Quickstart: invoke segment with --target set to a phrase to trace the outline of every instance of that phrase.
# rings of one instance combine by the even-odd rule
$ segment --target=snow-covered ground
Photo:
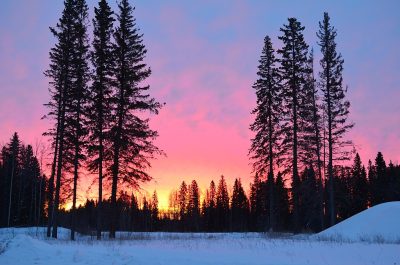
[[[204,264],[294,264],[298,265],[309,264],[330,264],[353,265],[382,264],[389,265],[400,264],[400,241],[396,241],[400,232],[400,218],[392,219],[399,216],[400,202],[388,204],[383,204],[368,210],[325,231],[318,235],[310,236],[296,236],[270,237],[256,233],[205,234],[159,233],[120,233],[116,236],[122,238],[114,241],[106,240],[99,242],[88,236],[78,236],[76,242],[68,241],[69,233],[68,229],[60,229],[60,240],[50,240],[45,238],[43,228],[0,229],[0,265],[37,264],[49,264],[53,265],[74,264],[93,264],[97,265],[128,264],[148,265],[153,264],[193,265]],[[381,240],[364,240],[360,235],[380,236]]]
[[[400,202],[388,202],[375,206],[357,214],[330,228],[314,236],[317,238],[347,241],[358,241],[377,242],[396,243],[400,244]]]

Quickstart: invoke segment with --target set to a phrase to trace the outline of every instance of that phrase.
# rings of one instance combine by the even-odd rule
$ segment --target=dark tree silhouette
[[[103,178],[104,174],[103,163],[109,164],[111,159],[110,154],[110,133],[109,135],[112,114],[111,110],[112,102],[113,76],[114,59],[112,49],[113,24],[114,20],[112,11],[106,0],[100,0],[94,11],[95,17],[93,20],[93,51],[91,55],[92,63],[94,70],[92,86],[90,88],[90,99],[87,112],[88,118],[87,122],[90,130],[90,139],[88,147],[88,157],[89,155],[88,167],[90,171],[98,173],[98,186],[97,225],[97,239],[101,239],[101,235],[103,188]]]
[[[217,224],[217,228],[221,231],[225,231],[228,229],[229,215],[229,196],[225,179],[223,175],[222,174],[218,184],[216,198],[216,208]]]
[[[334,192],[334,182],[333,165],[334,161],[348,160],[350,152],[346,148],[352,145],[352,141],[344,139],[345,134],[355,125],[347,121],[349,112],[350,102],[346,100],[345,95],[348,89],[343,87],[343,79],[342,75],[344,62],[341,55],[336,52],[336,38],[337,34],[336,30],[330,23],[330,16],[325,11],[323,21],[319,23],[319,30],[317,34],[319,41],[318,43],[321,49],[322,57],[320,61],[321,67],[319,85],[323,93],[324,110],[326,114],[327,120],[325,125],[328,136],[327,142],[328,148],[328,165],[329,207],[330,225],[335,225]]]
[[[111,199],[112,215],[111,215],[110,238],[115,238],[115,234],[117,219],[116,203],[118,186],[118,182],[124,182],[131,186],[137,187],[141,181],[148,181],[152,178],[145,171],[150,165],[150,161],[155,155],[163,153],[157,147],[153,145],[153,140],[158,136],[157,132],[149,128],[149,119],[139,115],[139,112],[148,112],[157,114],[162,104],[160,104],[147,94],[149,87],[148,85],[142,86],[142,83],[150,76],[151,71],[143,61],[147,52],[144,46],[142,36],[137,29],[133,13],[134,8],[129,4],[128,0],[122,0],[118,5],[119,12],[117,16],[117,20],[118,24],[114,34],[115,44],[113,49],[115,61],[114,74],[116,78],[116,89],[113,95],[113,109],[112,118],[114,122],[111,127],[112,151],[113,160],[109,168],[112,176]]]
[[[302,129],[299,124],[305,119],[301,104],[305,101],[305,76],[308,71],[307,64],[308,45],[305,43],[303,34],[304,28],[296,18],[289,18],[288,23],[280,29],[283,35],[278,38],[283,41],[283,47],[278,52],[281,56],[281,72],[283,80],[283,92],[284,104],[283,113],[285,116],[282,126],[282,130],[284,135],[284,139],[282,143],[282,150],[285,154],[286,161],[285,165],[286,171],[292,170],[292,185],[293,207],[294,229],[297,233],[300,227],[299,222],[300,213],[299,212],[299,160],[299,155],[302,151],[299,144],[302,140]]]
[[[368,208],[368,186],[366,172],[365,167],[361,164],[361,159],[358,153],[357,153],[354,159],[354,162],[351,171],[351,184],[350,182],[351,189],[350,194],[351,192],[351,203],[352,209],[351,214],[353,215],[358,213]]]
[[[52,208],[49,208],[49,215],[52,222],[52,237],[57,238],[58,218],[62,172],[65,165],[64,157],[70,156],[70,149],[64,148],[65,140],[65,127],[67,106],[70,100],[69,95],[73,81],[72,63],[74,59],[74,41],[75,27],[74,14],[75,0],[64,0],[64,9],[61,17],[55,28],[49,28],[56,39],[56,43],[49,53],[50,59],[50,65],[45,74],[50,80],[50,92],[51,98],[50,102],[46,105],[49,109],[48,117],[55,121],[54,128],[47,133],[53,137],[54,157],[53,163],[54,171],[52,171],[51,183],[53,180],[53,172],[55,177],[55,193]]]
[[[87,33],[88,13],[88,8],[85,0],[75,0],[74,9],[74,50],[73,59],[71,63],[72,68],[73,80],[71,87],[70,98],[70,102],[67,107],[65,130],[66,132],[66,144],[71,146],[73,151],[73,156],[71,162],[73,173],[73,189],[71,225],[71,240],[75,240],[75,215],[77,196],[77,186],[79,174],[79,170],[81,166],[81,161],[85,159],[84,153],[85,137],[87,134],[87,128],[85,120],[85,108],[88,95],[89,67],[88,63],[89,57],[89,46]]]
[[[275,199],[276,197],[275,204],[275,208],[277,219],[277,220],[281,220],[277,224],[277,230],[282,231],[286,231],[289,229],[290,225],[290,215],[289,206],[290,208],[289,199],[289,193],[288,188],[285,187],[285,184],[282,173],[278,172],[276,179],[275,186]]]
[[[249,202],[247,198],[241,183],[240,179],[235,179],[232,196],[231,203],[231,222],[232,224],[231,231],[242,231],[242,232],[247,230],[247,225],[249,213]]]
[[[250,129],[257,134],[251,140],[252,142],[250,150],[251,158],[253,162],[253,170],[262,175],[267,174],[269,201],[269,228],[272,232],[275,227],[274,200],[274,174],[273,170],[276,165],[275,159],[279,160],[280,156],[279,149],[279,144],[281,136],[280,123],[282,112],[282,95],[279,72],[277,66],[278,61],[275,57],[270,38],[267,35],[264,40],[264,45],[259,63],[257,75],[259,79],[254,83],[253,87],[256,91],[257,101],[257,106],[251,113],[256,115],[255,121],[251,124]]]
[[[315,168],[318,181],[316,182],[318,186],[316,193],[317,199],[319,203],[318,211],[319,215],[319,228],[321,231],[324,227],[324,216],[323,179],[323,167],[321,154],[322,148],[322,141],[321,132],[323,129],[323,124],[320,115],[321,107],[319,103],[319,97],[317,87],[315,84],[316,81],[314,77],[314,57],[312,48],[307,63],[308,71],[305,78],[305,84],[304,88],[305,92],[305,99],[302,105],[303,115],[305,118],[302,122],[302,127],[303,137],[299,143],[301,152],[301,158],[304,164],[308,166],[308,168]]]

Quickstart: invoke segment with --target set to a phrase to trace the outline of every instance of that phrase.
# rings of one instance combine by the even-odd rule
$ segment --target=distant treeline
[[[157,197],[156,192],[151,199],[144,198],[144,202],[139,202],[136,196],[122,193],[118,201],[119,221],[119,230],[132,231],[220,232],[229,232],[233,231],[242,232],[254,231],[263,232],[269,230],[269,189],[267,179],[260,179],[257,174],[250,186],[250,191],[246,192],[243,188],[240,179],[235,180],[231,194],[229,194],[225,179],[222,175],[217,185],[212,181],[206,191],[202,194],[195,179],[189,184],[182,182],[181,186],[170,194],[168,211],[159,211],[156,201]],[[377,204],[392,201],[400,201],[400,166],[391,162],[387,165],[380,151],[374,162],[370,161],[365,168],[357,154],[351,167],[338,166],[334,168],[335,178],[335,206],[337,214],[337,220],[341,221],[349,217]],[[320,231],[319,214],[319,201],[315,199],[320,184],[313,169],[307,167],[300,176],[300,231],[305,232],[315,232]],[[291,188],[287,187],[281,173],[278,173],[274,186],[275,207],[274,212],[277,221],[275,231],[286,232],[294,231],[293,214],[293,200]],[[80,231],[93,231],[95,227],[95,214],[96,202],[88,201],[85,205],[79,208],[77,213]],[[329,215],[326,210],[328,197],[328,192],[324,183],[324,219],[328,224]],[[63,225],[68,226],[68,213],[64,212]],[[102,205],[107,205],[106,200]],[[108,227],[105,222],[104,228]]]
[[[222,175],[217,183],[212,181],[207,189],[201,192],[195,179],[189,184],[183,181],[180,187],[170,193],[168,210],[158,210],[158,193],[154,192],[151,198],[142,198],[120,191],[117,202],[117,211],[118,215],[117,230],[132,231],[171,231],[194,232],[198,231],[215,232],[242,231],[269,231],[269,190],[268,182],[256,174],[250,186],[250,191],[245,191],[240,179],[235,179],[231,195],[225,179]],[[47,211],[50,187],[48,179],[42,174],[38,148],[23,144],[15,133],[9,143],[2,147],[0,162],[0,227],[45,225],[48,220]],[[338,222],[377,204],[390,201],[400,201],[400,166],[386,163],[380,151],[373,162],[369,161],[366,168],[362,163],[359,155],[357,154],[351,167],[335,166],[335,204]],[[307,167],[300,175],[300,191],[301,231],[320,231],[318,201],[316,197],[320,183],[313,169]],[[293,198],[290,187],[286,185],[282,174],[278,173],[274,183],[274,195],[275,201],[274,214],[277,220],[276,231],[293,231]],[[89,200],[75,210],[76,226],[77,231],[84,233],[96,232],[97,218],[97,201]],[[111,200],[103,200],[102,230],[106,231],[110,224]],[[60,226],[70,227],[72,211],[61,209],[59,219]],[[326,182],[324,185],[324,218],[328,220]],[[71,195],[67,190],[61,194],[63,204]]]

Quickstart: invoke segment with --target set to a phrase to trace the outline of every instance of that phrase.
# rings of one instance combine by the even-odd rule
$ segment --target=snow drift
[[[326,239],[348,240],[353,241],[384,242],[389,242],[400,243],[400,201],[395,202],[390,202],[377,205],[359,213],[341,222],[336,225],[325,230],[316,235],[317,238]]]

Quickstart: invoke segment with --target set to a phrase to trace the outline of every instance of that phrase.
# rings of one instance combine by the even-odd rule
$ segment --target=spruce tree
[[[375,159],[375,163],[372,167],[372,163],[370,166],[370,172],[369,177],[371,193],[371,206],[372,206],[385,202],[386,193],[387,185],[387,170],[386,163],[383,156],[381,152],[378,152],[378,153]]]
[[[112,46],[113,24],[114,20],[112,11],[106,0],[100,0],[98,6],[94,8],[95,17],[93,20],[93,37],[91,59],[94,70],[92,78],[93,82],[90,88],[89,102],[87,111],[88,119],[88,126],[90,130],[89,144],[88,146],[89,170],[98,173],[98,193],[97,216],[97,240],[101,239],[102,212],[104,164],[109,164],[111,159],[110,154],[110,139],[109,134],[112,114],[111,109],[112,104],[113,74],[114,60]]]
[[[285,187],[285,183],[283,178],[283,174],[279,171],[276,178],[275,187],[275,199],[276,197],[275,209],[276,215],[278,220],[281,220],[277,224],[277,230],[284,231],[288,229],[289,227],[290,220],[289,201],[289,193],[288,188]]]
[[[302,103],[302,115],[304,118],[301,124],[303,136],[299,144],[301,147],[301,157],[305,165],[310,168],[315,168],[318,181],[317,182],[318,188],[315,195],[319,203],[318,211],[319,217],[319,228],[321,231],[324,227],[324,217],[323,176],[322,147],[322,140],[321,133],[323,125],[320,113],[321,109],[319,102],[319,98],[317,86],[315,85],[316,81],[314,77],[314,53],[312,48],[308,58],[307,65],[308,70],[306,73],[304,90],[305,94],[304,100]]]
[[[190,222],[191,230],[198,231],[199,229],[200,207],[199,209],[200,203],[200,199],[199,190],[197,182],[194,179],[189,187],[188,202],[187,208],[189,221]]]
[[[156,231],[158,227],[158,217],[159,213],[158,204],[158,199],[157,192],[154,190],[152,197],[151,204],[151,211],[152,229],[154,231]]]
[[[12,225],[14,213],[16,207],[12,207],[18,203],[17,198],[14,198],[16,193],[15,182],[16,176],[20,175],[19,174],[21,159],[20,161],[21,143],[18,134],[14,133],[11,139],[9,144],[3,150],[2,155],[4,162],[4,175],[6,179],[3,194],[6,195],[4,201],[7,201],[7,207],[2,208],[7,212],[3,213],[6,218],[5,226],[9,227]]]
[[[147,66],[144,61],[147,51],[143,43],[142,35],[137,28],[133,12],[134,8],[129,4],[128,0],[122,0],[118,5],[119,12],[117,16],[117,27],[114,34],[115,43],[113,49],[115,62],[114,73],[116,80],[116,88],[113,94],[112,120],[114,121],[111,126],[112,151],[112,163],[109,168],[112,176],[111,199],[112,214],[111,215],[110,238],[115,238],[115,234],[117,219],[116,199],[117,197],[118,183],[122,181],[130,186],[137,187],[140,182],[149,181],[152,177],[145,171],[150,165],[150,159],[162,152],[153,144],[153,140],[157,137],[158,133],[149,127],[149,118],[143,118],[143,113],[146,112],[157,114],[161,106],[157,101],[148,94],[149,86],[141,84],[151,75],[151,70]]]
[[[265,220],[266,220],[265,216],[266,208],[265,210],[266,204],[265,191],[263,191],[263,183],[259,177],[257,172],[254,177],[253,183],[251,183],[250,188],[250,226],[253,231],[265,231],[265,224],[266,224]]]
[[[334,182],[333,166],[334,161],[338,161],[348,160],[350,153],[346,148],[352,146],[352,142],[344,138],[346,133],[355,125],[347,121],[349,112],[350,102],[345,98],[347,89],[343,87],[343,79],[342,74],[344,61],[341,55],[336,49],[336,38],[337,34],[336,30],[330,23],[330,16],[325,11],[323,21],[319,23],[319,30],[317,34],[319,41],[318,43],[321,49],[322,57],[320,61],[321,67],[319,85],[323,93],[324,110],[326,114],[327,120],[325,125],[328,136],[327,140],[328,150],[328,166],[329,206],[330,225],[334,225],[335,221]]]
[[[249,203],[241,183],[240,179],[235,179],[234,185],[233,188],[231,204],[231,213],[232,231],[247,231],[248,227],[247,228],[247,223],[249,212]]]
[[[216,214],[218,222],[218,229],[221,231],[227,231],[229,224],[228,216],[229,212],[229,196],[225,179],[223,175],[221,175],[220,181],[219,181],[217,189],[216,200]]]
[[[72,69],[73,81],[71,86],[70,101],[67,108],[65,129],[66,133],[66,140],[73,150],[71,165],[73,169],[73,194],[71,216],[71,240],[75,240],[75,229],[76,223],[75,218],[77,194],[77,187],[79,171],[81,165],[81,161],[85,159],[84,153],[85,137],[87,134],[87,128],[85,120],[85,111],[84,106],[86,106],[88,94],[89,70],[88,59],[89,61],[89,46],[87,33],[88,13],[88,8],[85,0],[75,0],[74,7],[74,50],[73,59],[71,63]]]
[[[253,170],[259,174],[268,176],[267,180],[269,189],[268,193],[269,195],[269,229],[273,232],[275,225],[274,202],[273,190],[274,176],[273,170],[277,163],[280,157],[279,149],[280,135],[280,123],[282,111],[282,105],[280,77],[277,65],[278,60],[276,59],[270,38],[267,35],[264,40],[264,45],[259,63],[257,75],[259,79],[254,83],[253,87],[256,91],[257,101],[257,106],[251,113],[256,115],[255,121],[251,124],[250,129],[257,134],[252,140],[250,152],[253,163]]]
[[[50,51],[50,64],[49,69],[44,73],[50,80],[50,92],[51,98],[50,102],[46,105],[49,109],[48,117],[55,121],[54,128],[48,132],[53,136],[53,144],[55,155],[56,166],[55,173],[55,189],[54,202],[51,211],[52,231],[52,237],[57,238],[58,220],[58,215],[60,200],[61,181],[63,170],[66,164],[65,157],[71,157],[70,153],[71,149],[65,147],[65,129],[67,105],[70,104],[70,96],[73,80],[73,73],[72,68],[74,57],[74,46],[75,25],[74,14],[75,0],[64,0],[64,9],[61,17],[55,28],[49,28],[56,39],[56,44]]]
[[[187,185],[186,184],[184,180],[181,184],[178,196],[179,208],[179,217],[181,225],[181,229],[185,229],[186,227],[185,223],[186,221],[187,207],[188,189]]]
[[[352,214],[356,214],[366,209],[368,205],[368,187],[365,167],[361,164],[361,159],[358,153],[357,153],[354,159],[354,162],[351,171],[351,182]]]
[[[280,68],[283,81],[283,92],[284,106],[283,111],[284,119],[282,123],[283,140],[281,145],[282,151],[285,155],[285,162],[286,174],[291,170],[292,176],[293,215],[295,232],[299,232],[299,219],[300,215],[299,210],[299,170],[300,164],[299,157],[302,152],[300,143],[303,139],[302,136],[303,134],[301,124],[306,118],[301,104],[305,101],[306,94],[304,89],[305,83],[305,78],[308,71],[307,62],[308,45],[305,43],[303,34],[304,28],[296,18],[289,18],[288,23],[280,29],[283,35],[278,38],[283,42],[283,47],[278,52],[281,56],[280,62],[281,66]]]
[[[306,167],[303,172],[301,176],[300,188],[299,199],[300,203],[299,205],[301,209],[301,227],[307,231],[315,231],[320,229],[319,218],[320,218],[319,213],[319,200],[315,200],[315,195],[318,194],[318,185],[315,172],[313,167]]]

